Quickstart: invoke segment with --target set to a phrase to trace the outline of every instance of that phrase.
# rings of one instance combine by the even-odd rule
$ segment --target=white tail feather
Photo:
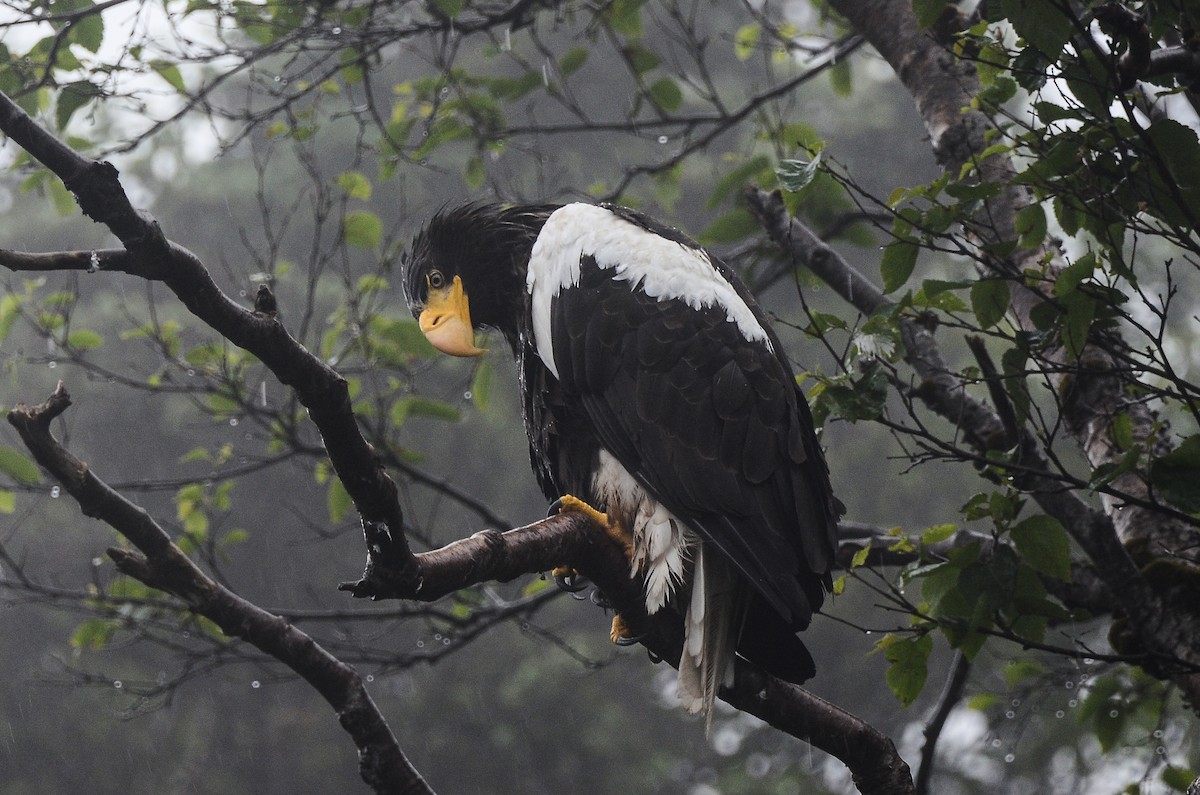
[[[689,713],[705,713],[707,725],[711,730],[712,713],[719,687],[728,683],[731,674],[735,643],[734,628],[737,622],[741,600],[738,596],[737,578],[726,564],[716,555],[706,555],[702,543],[695,545],[691,595],[685,620],[685,641],[679,667],[679,697]]]

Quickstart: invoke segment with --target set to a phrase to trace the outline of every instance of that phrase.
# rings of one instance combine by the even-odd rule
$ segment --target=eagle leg
[[[551,506],[551,513],[561,513],[567,511],[579,512],[591,519],[593,523],[605,529],[606,534],[616,543],[620,545],[627,559],[633,560],[633,535],[618,522],[573,495],[564,495]],[[610,639],[615,645],[624,646],[636,644],[638,640],[629,629],[619,614],[615,614],[612,620]],[[559,586],[567,590],[574,590],[577,574],[568,566],[559,566],[551,572]]]
[[[618,522],[612,519],[605,513],[599,511],[587,503],[571,495],[564,495],[554,503],[558,508],[558,513],[570,511],[581,513],[587,516],[596,524],[604,529],[607,535],[623,548],[627,559],[632,560],[633,556],[633,535]]]

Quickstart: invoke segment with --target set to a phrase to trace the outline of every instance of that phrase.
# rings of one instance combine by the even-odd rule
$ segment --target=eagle
[[[532,467],[548,500],[570,495],[602,513],[629,538],[631,575],[643,578],[647,613],[674,608],[683,617],[685,636],[678,672],[678,693],[687,711],[710,713],[720,687],[731,683],[735,654],[787,681],[799,684],[816,674],[812,656],[796,634],[807,627],[830,587],[840,503],[834,496],[807,402],[764,312],[732,269],[689,237],[632,209],[608,204],[523,205],[473,203],[437,212],[417,234],[404,258],[404,290],[414,316],[433,347],[455,356],[479,356],[475,331],[493,328],[508,343],[516,362]]]

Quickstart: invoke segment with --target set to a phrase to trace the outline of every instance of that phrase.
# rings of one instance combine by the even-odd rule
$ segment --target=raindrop
[[[96,250],[92,250],[90,253],[88,273],[92,273],[97,272],[100,268],[100,262],[98,254]]]
[[[103,559],[99,557],[94,557],[91,562],[93,567],[99,567],[103,564]]]
[[[1165,755],[1166,751],[1165,746],[1160,745],[1155,748],[1155,753],[1160,756]]]
[[[1111,710],[1110,709],[1109,716],[1111,718],[1117,718],[1119,715],[1119,711],[1115,709]]]
[[[1071,680],[1067,680],[1064,684],[1065,688],[1069,690],[1074,688],[1075,687],[1075,683]]]
[[[417,648],[424,648],[425,644],[423,640],[418,640],[416,643]]]
[[[340,35],[342,32],[342,28],[336,26],[331,29],[331,33],[336,36],[336,35]]]
[[[370,674],[369,673],[366,677],[366,682],[370,683],[374,681],[374,676]]]
[[[59,486],[56,485],[51,488],[50,493],[51,498],[56,499],[58,498],[61,492]]]
[[[1068,707],[1073,708],[1077,706],[1078,705],[1078,701],[1076,699],[1072,699],[1068,701]]]
[[[116,689],[122,689],[123,685],[123,683],[119,680],[115,680],[113,683],[113,687]]]
[[[1164,735],[1163,731],[1160,729],[1153,731],[1152,736],[1156,739],[1161,739]]]
[[[1015,713],[1013,710],[1010,710],[1006,711],[1005,716],[1007,719],[1011,719],[1015,718]]]
[[[439,633],[435,633],[434,638],[436,640],[441,640],[443,636]]]
[[[999,738],[994,738],[991,742],[992,747],[997,748],[1001,746],[1002,742]]]
[[[1021,699],[1014,698],[1011,702],[1011,706],[1016,707],[1020,706],[1021,701],[1019,700]]]
[[[440,91],[440,96],[445,97],[449,95],[450,91],[451,90],[447,87],[443,87]]]
[[[1062,710],[1057,710],[1055,714],[1056,719],[1057,718],[1063,718],[1065,714],[1066,713]]]
[[[1015,759],[1015,755],[1012,753],[1008,753],[1004,758],[1005,763],[1012,763]]]
[[[236,418],[230,418],[229,423],[229,425],[235,427],[239,424],[239,420],[235,417]]]
[[[57,367],[57,362],[51,359],[48,363],[48,368],[53,369]]]
[[[1084,665],[1088,666],[1093,665],[1095,664],[1095,660],[1092,658],[1088,657],[1083,659]]]
[[[666,135],[660,135],[657,140],[659,144],[667,144],[669,141],[669,137]]]
[[[251,683],[251,687],[254,689],[259,689],[261,685],[259,681],[254,679]]]
[[[472,392],[468,390],[463,393],[463,396],[465,400],[470,400],[474,397]]]
[[[442,643],[444,646],[448,646],[452,643],[451,642],[450,638],[447,637],[442,639]]]
[[[196,373],[194,369],[189,368],[186,372],[186,374],[190,377],[194,377]]]

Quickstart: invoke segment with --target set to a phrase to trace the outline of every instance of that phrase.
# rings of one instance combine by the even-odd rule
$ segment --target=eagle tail
[[[711,731],[712,713],[719,687],[732,684],[734,650],[736,639],[735,629],[741,623],[742,591],[735,573],[717,554],[705,554],[704,543],[697,543],[694,550],[694,569],[691,594],[685,620],[685,642],[679,665],[678,690],[682,703],[689,713],[704,713],[708,727]]]

